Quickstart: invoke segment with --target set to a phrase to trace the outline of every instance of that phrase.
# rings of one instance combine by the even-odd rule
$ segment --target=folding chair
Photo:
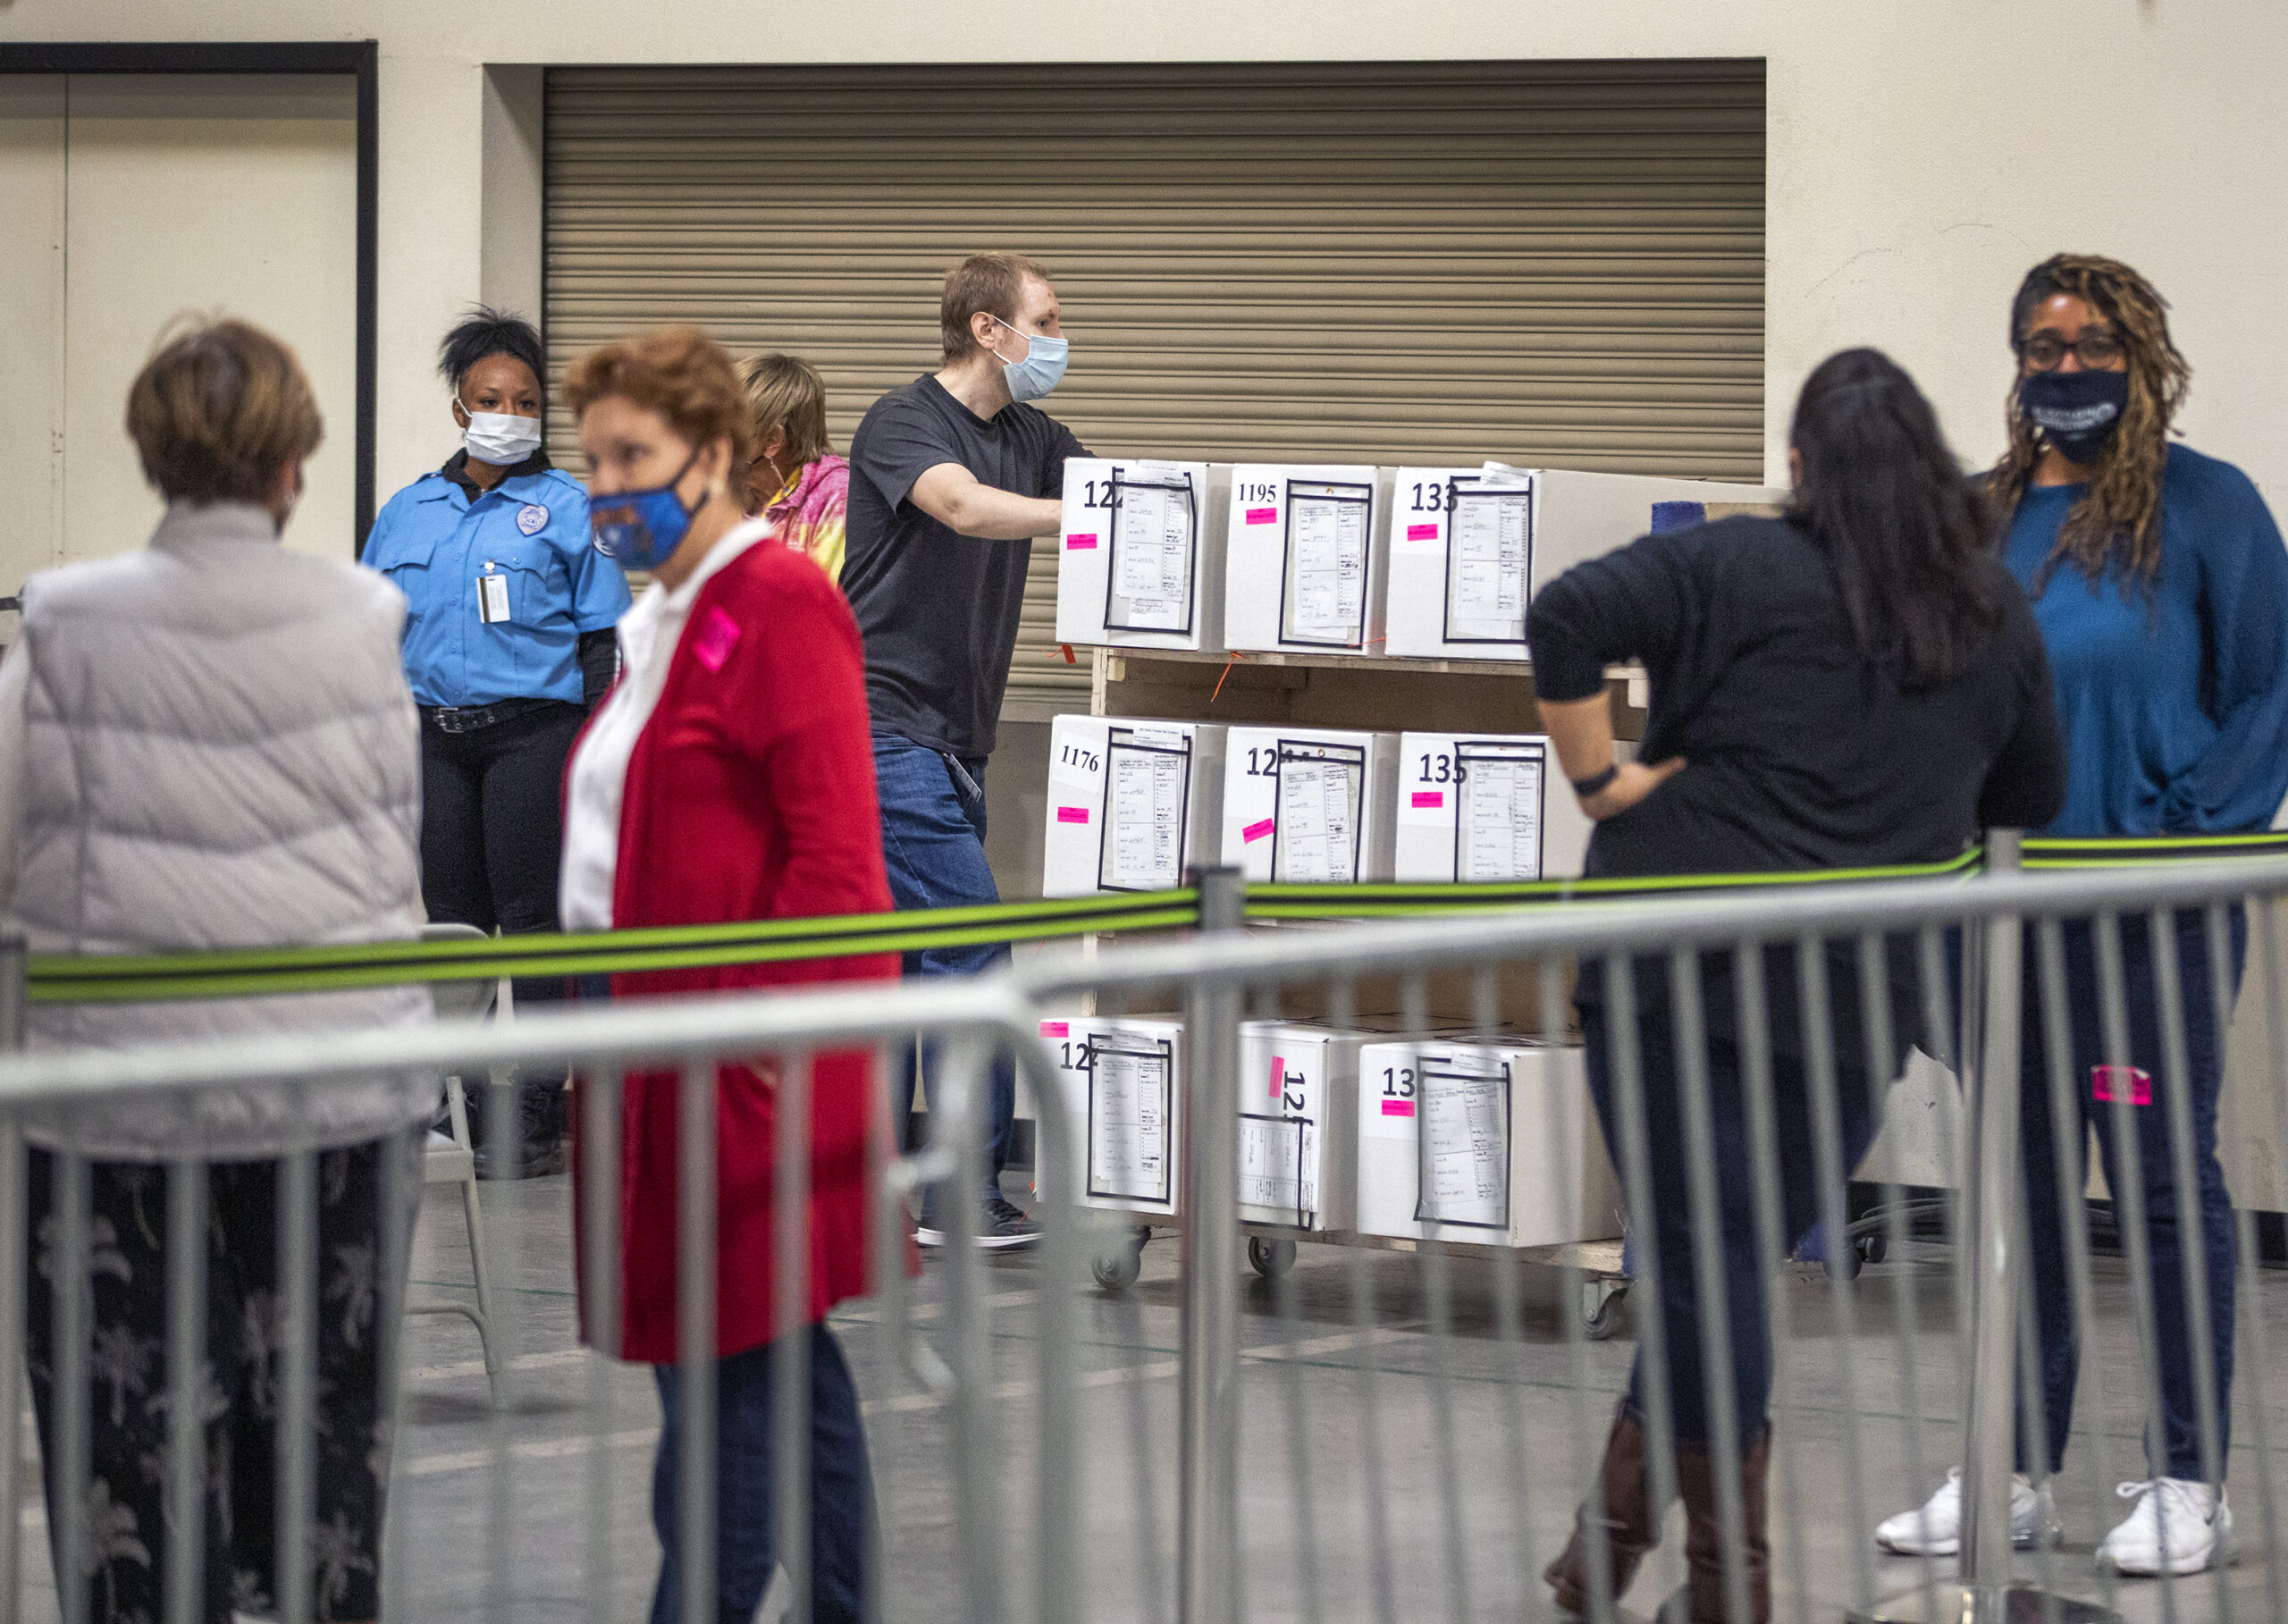
[[[503,1401],[503,1374],[495,1358],[491,1332],[492,1299],[487,1269],[487,1249],[479,1202],[473,1143],[468,1126],[466,1093],[462,1078],[456,1074],[445,1080],[450,1132],[432,1126],[426,1137],[424,1186],[459,1183],[471,1257],[476,1305],[454,1300],[408,1303],[407,1313],[455,1313],[468,1317],[477,1331],[494,1403]],[[490,980],[433,983],[436,1014],[442,1019],[481,1018],[493,1012],[500,982]],[[486,934],[472,925],[433,922],[424,927],[423,940],[484,939]]]

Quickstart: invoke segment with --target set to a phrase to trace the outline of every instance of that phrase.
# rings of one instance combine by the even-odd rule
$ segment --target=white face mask
[[[464,436],[466,448],[471,458],[494,467],[511,467],[526,459],[543,442],[542,420],[513,415],[469,411],[464,402],[463,408],[470,419]]]

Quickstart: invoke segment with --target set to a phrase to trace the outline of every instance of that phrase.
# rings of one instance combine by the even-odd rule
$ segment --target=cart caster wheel
[[[1097,1284],[1106,1292],[1120,1292],[1133,1285],[1140,1277],[1143,1249],[1149,1237],[1149,1231],[1139,1229],[1119,1250],[1099,1254],[1092,1260],[1092,1275]]]
[[[1602,1342],[1612,1338],[1619,1327],[1618,1306],[1626,1294],[1627,1286],[1601,1282],[1585,1283],[1582,1317],[1585,1334],[1588,1340]]]
[[[1291,1241],[1250,1236],[1248,1241],[1247,1250],[1249,1261],[1258,1274],[1266,1279],[1276,1279],[1285,1275],[1293,1266],[1296,1256],[1296,1243]]]
[[[1877,1230],[1859,1239],[1857,1249],[1860,1257],[1865,1265],[1883,1264],[1888,1255],[1888,1237],[1884,1232]]]
[[[1830,1278],[1848,1282],[1857,1279],[1866,1260],[1863,1241],[1851,1240],[1839,1248],[1830,1248],[1821,1265]]]

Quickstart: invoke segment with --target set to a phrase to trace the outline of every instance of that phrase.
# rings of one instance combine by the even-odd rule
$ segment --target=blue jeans
[[[776,1565],[773,1380],[778,1342],[722,1358],[718,1362],[718,1615],[724,1624],[752,1624]],[[811,1369],[812,1618],[819,1624],[856,1624],[862,1618],[867,1529],[873,1518],[873,1499],[857,1394],[838,1344],[822,1323],[807,1328]],[[664,1415],[652,1489],[653,1519],[664,1556],[650,1624],[679,1624],[681,1613],[677,1508],[677,1464],[683,1418],[678,1367],[654,1366]]]
[[[2186,1039],[2198,1212],[2210,1311],[2208,1347],[2197,1347],[2180,1224],[2166,1089],[2174,1083],[2164,1064],[2150,930],[2141,915],[2121,920],[2121,938],[2130,1062],[2150,1074],[2151,1103],[2129,1108],[2135,1125],[2155,1323],[2161,1415],[2146,1431],[2149,1470],[2193,1482],[2204,1479],[2196,1406],[2195,1360],[2211,1359],[2218,1412],[2217,1467],[2221,1473],[2229,1443],[2235,1308],[2235,1238],[2231,1206],[2216,1147],[2225,1048],[2213,1014],[2213,976],[2228,973],[2236,993],[2245,956],[2247,921],[2237,905],[2230,914],[2229,965],[2210,965],[2200,913],[2183,911],[2174,920]],[[2026,936],[2026,1014],[2022,1030],[2022,1126],[2034,1303],[2040,1352],[2046,1451],[2036,1451],[2023,1418],[2016,1464],[2023,1471],[2044,1452],[2050,1472],[2062,1467],[2077,1382],[2080,1345],[2073,1317],[2058,1191],[2051,1079],[2041,1021],[2035,937]],[[2093,1068],[2105,1061],[2094,930],[2084,921],[2064,927],[2065,974],[2074,1117],[2064,1125],[2071,1155],[2070,1188],[2077,1198],[2084,1186],[2086,1136],[2094,1129],[2109,1190],[2124,1191],[2126,1174],[2115,1130],[2115,1105],[2093,1098]],[[2113,1380],[2143,1379],[2136,1365],[2116,1371]]]
[[[1639,1021],[1638,1038],[1652,1185],[1653,1248],[1659,1267],[1673,1435],[1679,1446],[1707,1447],[1712,1430],[1695,1278],[1681,1081],[1671,1022],[1659,1014]],[[1732,1358],[1734,1412],[1741,1447],[1747,1447],[1766,1425],[1772,1379],[1765,1268],[1756,1236],[1750,1136],[1739,1048],[1727,1031],[1706,1045],[1725,1290],[1724,1316]],[[1780,1043],[1772,1057],[1773,1103],[1785,1243],[1792,1245],[1821,1217],[1807,1068],[1796,1044]],[[1617,1167],[1625,1165],[1606,1010],[1586,1003],[1579,1007],[1592,1098]],[[1846,1064],[1838,1053],[1838,1099],[1843,1165],[1847,1172],[1863,1157],[1877,1129],[1880,1104],[1867,1087],[1865,1066]],[[1627,1406],[1642,1421],[1648,1383],[1663,1374],[1646,1370],[1641,1351],[1634,1367]],[[1643,1250],[1648,1237],[1630,1237]]]
[[[956,759],[897,736],[876,732],[872,736],[886,866],[895,905],[903,911],[995,904],[1000,899],[984,850],[987,814],[982,780],[986,758]],[[1014,1148],[1015,1108],[1014,1056],[996,1055],[991,1069],[987,1165],[981,1199],[1001,1196],[999,1179]],[[904,955],[907,976],[971,975],[999,970],[1012,959],[1007,943],[934,949]],[[899,1070],[896,1125],[902,1144],[916,1090],[916,1056],[909,1049]],[[920,1057],[923,1065],[934,1068],[937,1055],[932,1045]]]

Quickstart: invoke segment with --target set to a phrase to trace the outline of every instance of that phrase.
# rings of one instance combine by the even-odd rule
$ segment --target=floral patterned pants
[[[154,1624],[164,1613],[169,1424],[166,1369],[168,1172],[164,1165],[96,1162],[90,1169],[91,1401],[87,1516],[89,1619],[106,1624]],[[382,1499],[388,1471],[390,1406],[383,1390],[385,1304],[403,1301],[403,1279],[383,1282],[382,1171],[385,1153],[400,1156],[407,1231],[393,1251],[401,1272],[419,1192],[418,1136],[406,1132],[318,1156],[315,1496],[311,1549],[313,1607],[319,1620],[369,1620],[378,1618]],[[278,1272],[281,1160],[215,1163],[207,1170],[206,1364],[200,1376],[206,1426],[204,1618],[228,1624],[234,1610],[261,1615],[273,1611],[282,1330]],[[29,1154],[29,1212],[38,1259],[27,1290],[28,1351],[53,1539],[59,1531],[55,1373],[58,1157],[35,1148]]]

